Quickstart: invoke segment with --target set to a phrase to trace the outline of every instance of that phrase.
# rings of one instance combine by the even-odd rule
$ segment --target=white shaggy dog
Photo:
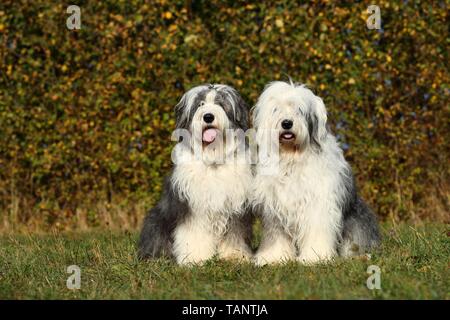
[[[228,86],[216,84],[198,86],[185,93],[175,110],[177,119],[178,138],[182,138],[175,148],[173,155],[175,165],[172,173],[165,181],[162,198],[146,217],[142,231],[139,246],[139,257],[144,258],[155,258],[163,256],[174,257],[179,264],[201,263],[217,254],[221,258],[249,258],[252,253],[248,245],[251,235],[251,218],[247,211],[250,186],[252,177],[250,165],[246,159],[246,148],[244,140],[240,138],[248,128],[248,108],[236,90]],[[240,130],[241,136],[235,133]]]
[[[256,210],[263,217],[263,239],[255,258],[257,264],[273,263],[293,259],[306,263],[310,263],[327,260],[339,254],[345,256],[361,253],[379,244],[379,234],[376,219],[366,204],[357,194],[350,166],[345,160],[342,151],[333,135],[327,128],[327,114],[323,101],[303,85],[283,82],[272,82],[265,88],[253,110],[253,124],[256,130],[256,139],[259,149],[259,162],[256,166],[256,175],[253,184],[253,203]]]

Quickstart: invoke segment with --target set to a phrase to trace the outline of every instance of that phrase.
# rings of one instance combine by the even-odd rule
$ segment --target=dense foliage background
[[[170,168],[171,132],[174,128],[173,107],[186,89],[204,82],[221,82],[235,86],[252,106],[268,80],[291,78],[308,84],[324,99],[330,114],[331,127],[338,136],[354,169],[362,192],[380,217],[400,219],[448,219],[449,201],[449,70],[448,3],[444,1],[376,1],[381,8],[382,30],[369,30],[366,25],[368,1],[339,6],[333,1],[314,1],[308,4],[299,4],[295,1],[124,1],[75,1],[81,8],[81,30],[67,30],[67,5],[56,1],[1,0],[0,6],[0,220],[4,229],[35,226],[65,228],[113,224],[123,227],[136,227],[145,212],[158,198],[163,177]]]

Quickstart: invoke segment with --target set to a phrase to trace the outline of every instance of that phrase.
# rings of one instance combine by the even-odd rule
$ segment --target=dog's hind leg
[[[341,256],[346,257],[361,255],[378,246],[381,240],[378,224],[375,216],[370,209],[361,198],[357,197],[357,198],[353,207],[353,211],[348,213],[345,218],[343,231],[342,240],[339,250]]]
[[[138,257],[141,259],[165,257],[173,258],[173,233],[177,225],[183,222],[189,214],[189,208],[186,202],[180,198],[174,191],[169,177],[165,179],[163,194],[161,199],[158,203],[147,215],[142,229],[138,246]]]
[[[162,213],[160,208],[154,207],[146,217],[144,221],[144,225],[141,233],[138,248],[138,257],[141,259],[165,257],[172,257],[172,241],[170,232],[170,228],[166,228],[162,222]]]

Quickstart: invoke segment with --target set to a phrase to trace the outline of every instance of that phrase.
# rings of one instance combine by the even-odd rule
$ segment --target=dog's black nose
[[[293,121],[291,120],[283,120],[281,124],[282,128],[287,130],[292,128],[293,124]]]
[[[211,123],[213,122],[215,118],[213,114],[209,113],[205,114],[204,113],[203,120],[207,123]]]

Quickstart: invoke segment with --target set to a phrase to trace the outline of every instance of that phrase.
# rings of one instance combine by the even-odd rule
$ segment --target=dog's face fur
[[[182,98],[175,108],[177,122],[176,127],[186,129],[195,134],[197,130],[201,130],[202,133],[209,128],[214,128],[222,132],[228,129],[243,129],[244,131],[248,129],[248,110],[245,103],[237,91],[230,86],[218,84],[202,85],[193,88],[184,94]],[[209,145],[211,141],[202,141]]]
[[[248,110],[247,106],[237,91],[230,86],[219,84],[213,84],[209,85],[201,85],[193,88],[184,94],[182,98],[175,108],[177,129],[185,129],[189,131],[191,137],[190,142],[192,150],[201,147],[203,153],[210,154],[209,158],[217,158],[218,150],[222,150],[225,145],[227,138],[227,134],[233,130],[240,129],[245,132],[248,128]],[[233,143],[230,143],[232,149],[236,147]]]
[[[291,83],[277,81],[268,84],[259,98],[254,110],[253,117],[253,123],[257,132],[257,140],[258,144],[265,143],[279,143],[281,153],[293,151],[301,151],[307,148],[312,148],[319,151],[321,143],[325,138],[327,134],[327,130],[326,126],[327,118],[326,110],[322,99],[314,95],[311,90],[302,85],[298,85]],[[272,141],[275,139],[279,141]]]

